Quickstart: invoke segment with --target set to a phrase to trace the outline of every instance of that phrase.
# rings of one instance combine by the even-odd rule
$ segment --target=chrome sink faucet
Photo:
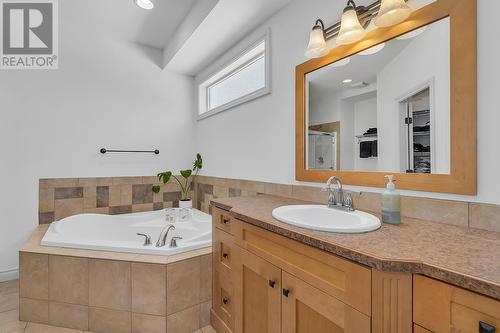
[[[163,229],[156,243],[156,247],[161,247],[165,246],[167,237],[170,230],[175,230],[175,226],[173,224],[169,224],[168,226]]]
[[[348,211],[354,211],[353,201],[350,193],[347,194],[345,200],[344,199],[342,184],[341,180],[337,176],[333,176],[328,179],[325,187],[321,190],[327,191],[329,195],[327,204],[328,208],[333,208],[340,209]],[[336,188],[332,188],[332,184],[336,184]]]

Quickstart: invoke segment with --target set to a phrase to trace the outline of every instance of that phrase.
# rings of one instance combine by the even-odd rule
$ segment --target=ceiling
[[[94,29],[99,29],[101,34],[106,35],[115,40],[138,43],[139,44],[159,49],[163,49],[164,47],[172,37],[180,24],[191,9],[196,1],[205,1],[203,0],[152,0],[155,5],[154,10],[144,10],[135,5],[134,0],[72,0],[70,1],[59,1],[60,15],[65,15],[88,23]]]

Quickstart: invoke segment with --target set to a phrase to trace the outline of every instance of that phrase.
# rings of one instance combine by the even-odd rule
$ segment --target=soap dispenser
[[[386,189],[382,195],[382,222],[390,224],[400,224],[401,220],[400,215],[400,193],[395,190],[394,177],[393,175],[386,175],[385,177],[388,181]]]

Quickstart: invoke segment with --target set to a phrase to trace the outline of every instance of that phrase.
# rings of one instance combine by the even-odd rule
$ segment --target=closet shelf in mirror
[[[422,132],[414,131],[413,134],[415,136],[429,136],[430,134],[430,132],[428,131]]]
[[[354,137],[358,139],[358,144],[362,139],[369,138],[377,138],[378,135],[376,134],[365,134],[361,135],[357,135]]]

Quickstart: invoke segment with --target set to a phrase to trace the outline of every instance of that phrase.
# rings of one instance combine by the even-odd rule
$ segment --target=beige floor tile
[[[71,329],[65,328],[57,327],[41,324],[32,323],[28,323],[25,330],[25,333],[80,333],[83,331]]]
[[[7,312],[0,313],[0,332],[3,333],[8,333],[20,331],[23,331],[26,326],[26,322],[19,321],[19,314],[18,309],[14,309],[16,310],[7,311]]]
[[[19,291],[19,280],[11,280],[13,281],[9,281],[0,283],[0,295],[3,295]]]
[[[16,292],[15,292],[7,294],[1,295],[0,310],[0,312],[3,312],[17,309],[19,306],[19,294]]]

